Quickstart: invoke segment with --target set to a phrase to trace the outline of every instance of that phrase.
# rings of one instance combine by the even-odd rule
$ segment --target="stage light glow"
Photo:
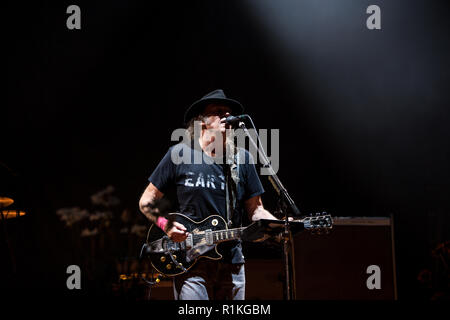
[[[1,212],[3,218],[8,219],[16,218],[21,217],[26,215],[26,213],[25,211],[15,210],[5,210]]]

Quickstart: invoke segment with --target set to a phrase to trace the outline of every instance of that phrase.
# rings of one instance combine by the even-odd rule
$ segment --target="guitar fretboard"
[[[230,240],[240,239],[242,232],[245,228],[237,228],[233,229],[228,229],[224,230],[212,231],[212,235],[214,243]]]

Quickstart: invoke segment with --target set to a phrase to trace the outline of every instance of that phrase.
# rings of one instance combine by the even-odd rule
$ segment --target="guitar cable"
[[[144,283],[148,285],[149,290],[148,291],[147,300],[151,300],[152,286],[160,282],[160,277],[163,275],[159,274],[155,279],[154,276],[154,272],[152,268],[152,274],[151,278],[155,280],[154,281],[150,281],[143,277],[141,273],[141,279]],[[144,243],[141,248],[141,250],[139,256],[139,261],[141,261],[142,260],[144,251],[147,253],[148,253],[148,244],[146,243]]]

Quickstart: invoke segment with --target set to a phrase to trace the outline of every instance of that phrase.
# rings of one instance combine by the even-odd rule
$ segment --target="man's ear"
[[[203,116],[198,120],[201,124],[202,129],[207,129],[207,117],[205,116]]]

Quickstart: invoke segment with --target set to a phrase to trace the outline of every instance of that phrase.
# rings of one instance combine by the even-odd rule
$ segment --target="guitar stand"
[[[263,163],[263,165],[269,172],[268,178],[271,184],[279,196],[279,212],[283,213],[285,219],[283,233],[283,249],[285,273],[285,299],[290,300],[295,299],[295,271],[293,265],[293,243],[290,223],[288,219],[289,216],[287,208],[288,205],[294,217],[300,217],[300,212],[293,200],[289,195],[276,174],[264,150],[252,120],[248,114],[244,116],[249,119],[255,131],[260,147],[258,145],[254,140],[242,120],[238,125],[249,138],[249,141],[258,152],[259,158]]]

